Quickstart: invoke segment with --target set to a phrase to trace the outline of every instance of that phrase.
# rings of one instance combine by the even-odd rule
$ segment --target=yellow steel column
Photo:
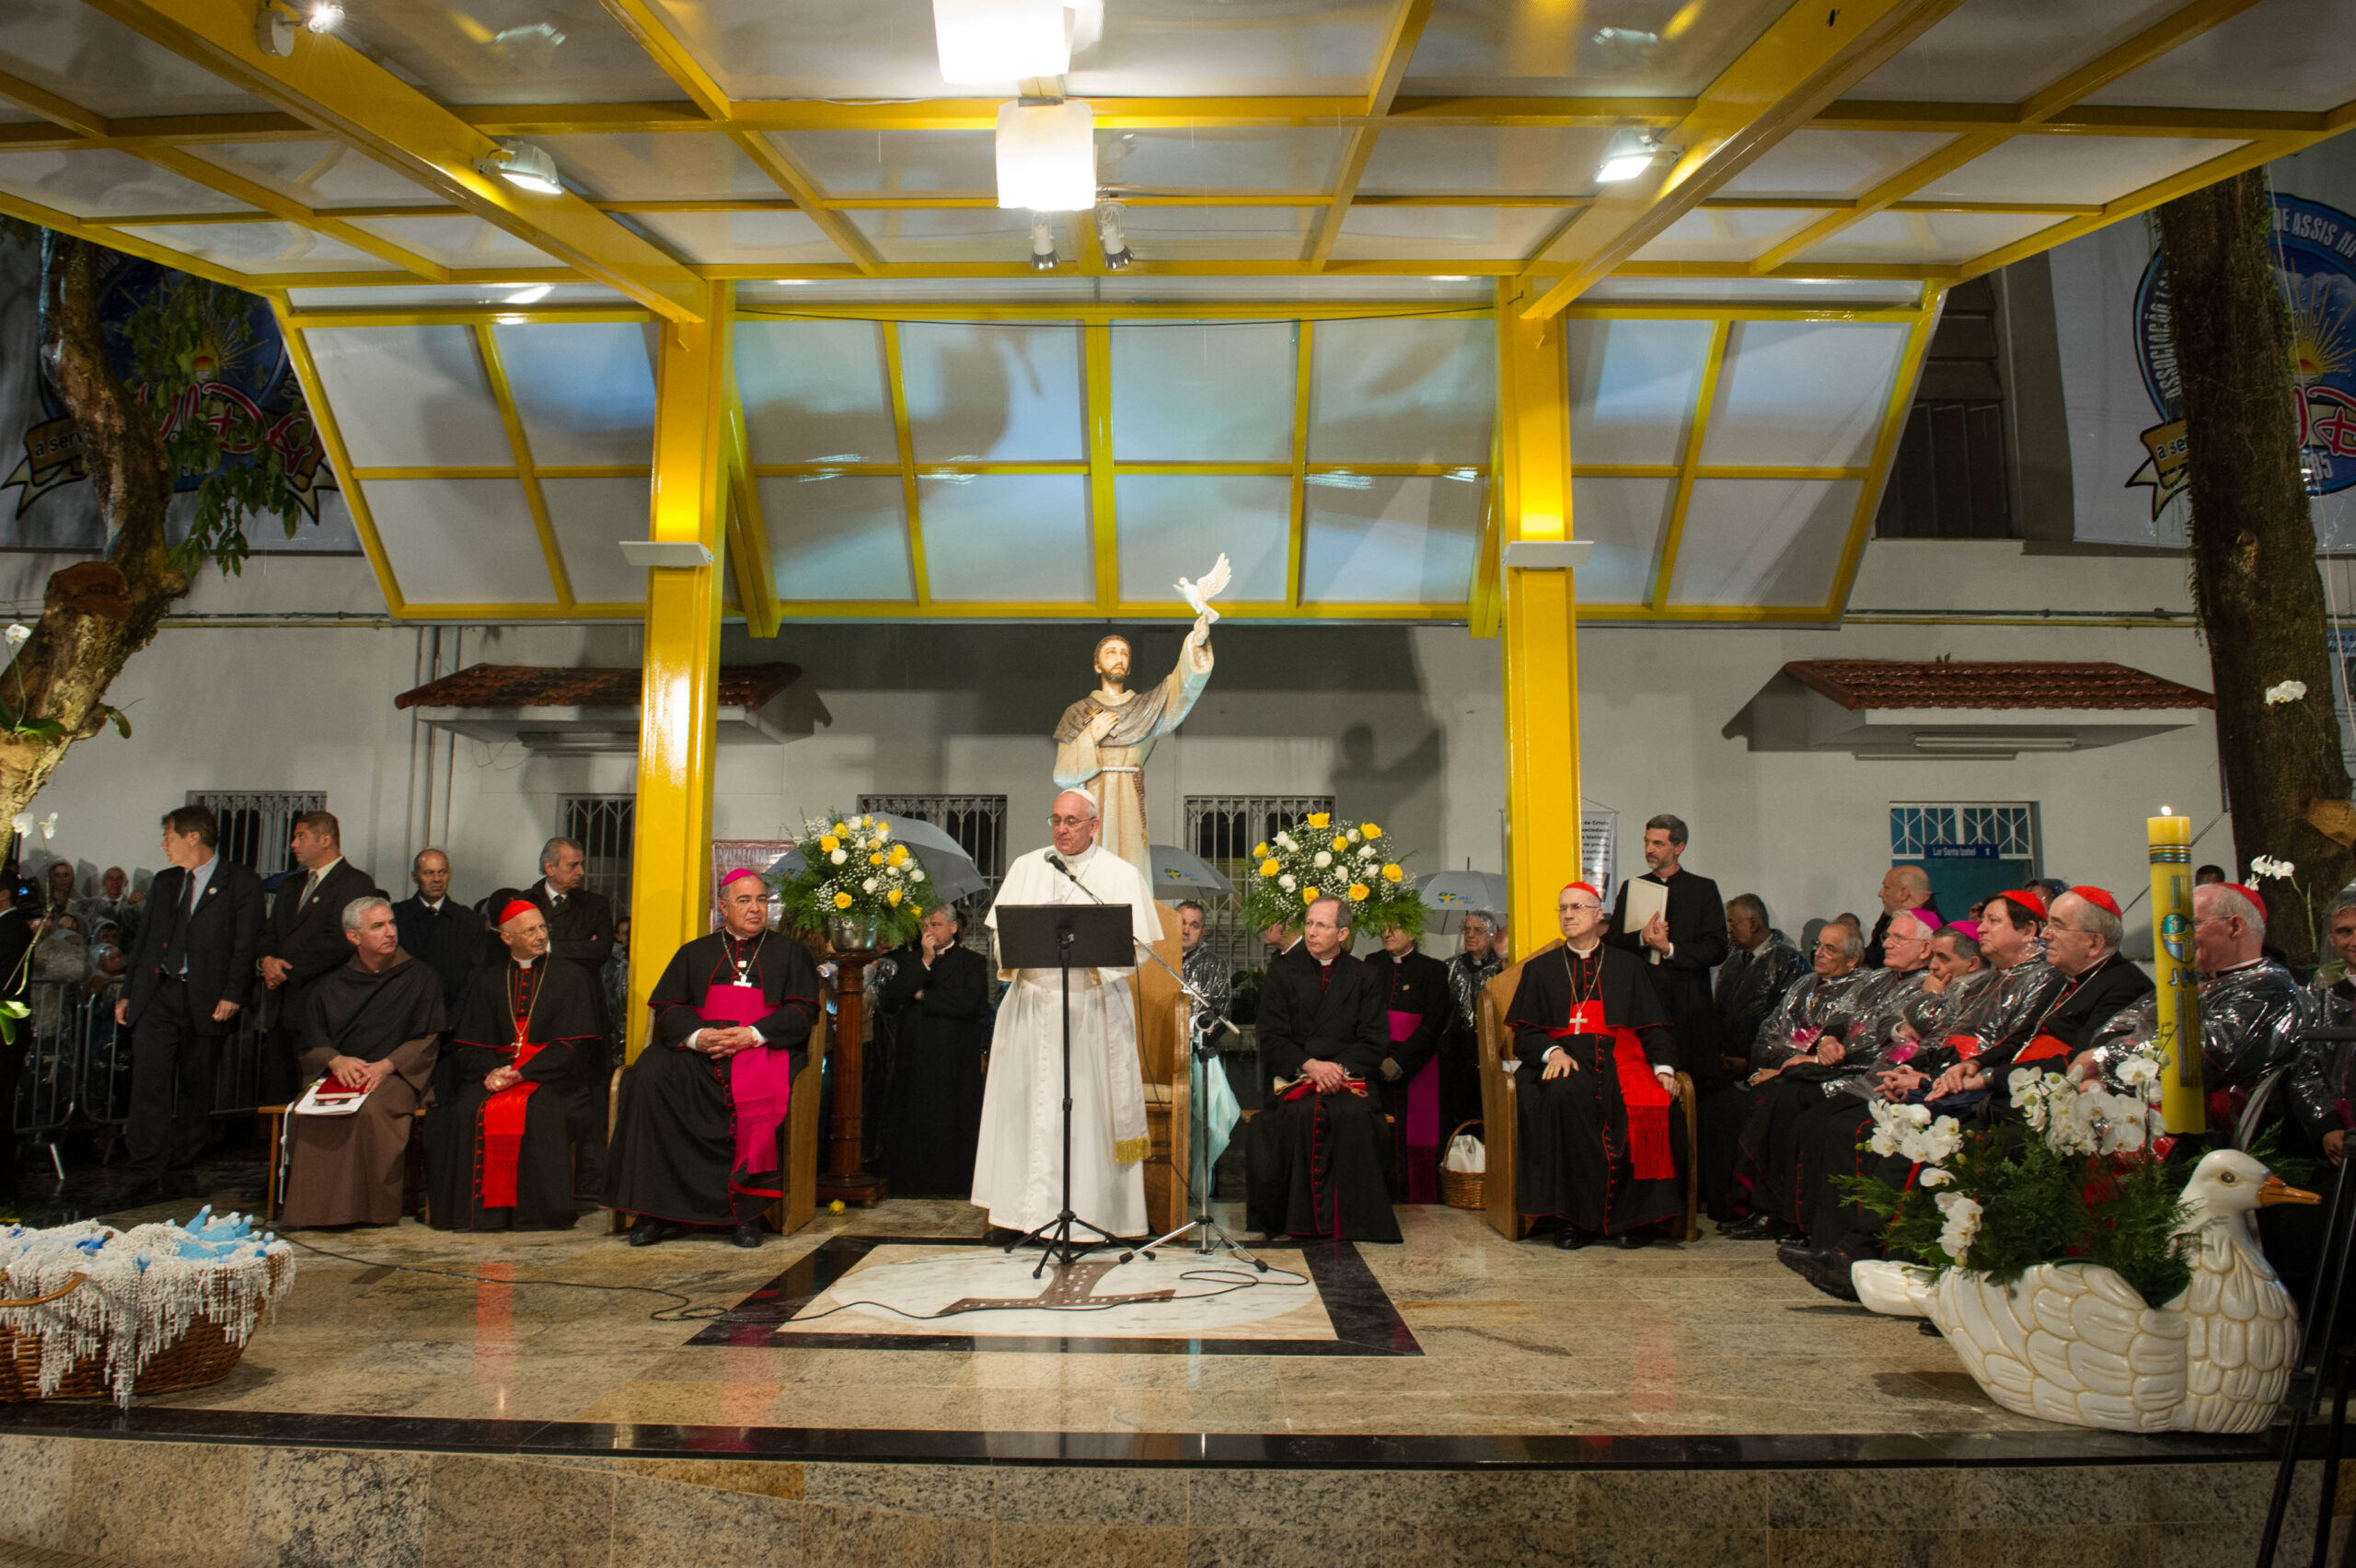
[[[731,400],[729,284],[713,285],[701,321],[664,323],[658,371],[650,536],[658,541],[702,544],[711,556],[708,565],[650,569],[643,650],[643,689],[636,799],[628,1052],[633,1060],[645,1040],[648,992],[678,944],[706,932],[727,486],[722,459],[724,423]]]
[[[1557,934],[1555,905],[1560,886],[1578,877],[1582,860],[1574,584],[1567,570],[1506,570],[1502,603],[1507,866],[1513,952],[1525,955]],[[1561,317],[1534,321],[1524,316],[1528,284],[1517,295],[1501,281],[1498,303],[1500,463],[1498,508],[1501,541],[1563,540],[1571,537],[1565,357]]]

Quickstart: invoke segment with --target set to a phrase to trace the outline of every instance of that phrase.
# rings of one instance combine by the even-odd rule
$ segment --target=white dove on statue
[[[1222,552],[1210,571],[1196,582],[1182,578],[1173,585],[1188,605],[1210,624],[1221,617],[1208,601],[1230,584],[1231,571],[1228,556]]]

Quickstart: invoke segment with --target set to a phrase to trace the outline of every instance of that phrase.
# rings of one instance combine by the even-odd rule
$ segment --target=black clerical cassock
[[[1636,958],[1660,999],[1686,1070],[1699,1093],[1708,1093],[1723,1081],[1718,1048],[1716,1009],[1711,988],[1711,971],[1727,959],[1729,941],[1724,906],[1715,882],[1681,869],[1666,878],[1647,871],[1640,880],[1668,888],[1663,918],[1672,951],[1652,963],[1653,950],[1644,947],[1640,932],[1622,931],[1629,885],[1623,882],[1604,942]]]
[[[688,1225],[732,1226],[756,1220],[783,1194],[782,1148],[789,1086],[804,1064],[820,1009],[818,979],[809,956],[793,938],[774,931],[740,939],[723,930],[689,941],[672,959],[652,990],[653,1035],[622,1079],[607,1166],[606,1205],[620,1212]],[[734,1056],[714,1058],[689,1047],[690,1037],[705,1027],[749,1023],[766,1042]]]
[[[449,1043],[456,1090],[452,1102],[433,1114],[446,1122],[440,1133],[428,1216],[434,1228],[463,1230],[570,1229],[575,1224],[567,1121],[577,1090],[572,1083],[578,1054],[599,1038],[595,999],[577,966],[540,958],[526,966],[511,956],[475,972]],[[518,1069],[521,1080],[494,1093],[485,1084],[489,1075],[503,1066]]]
[[[1640,960],[1600,944],[1583,956],[1557,945],[1527,962],[1507,1016],[1518,1055],[1519,1153],[1516,1205],[1523,1215],[1558,1216],[1579,1232],[1618,1235],[1682,1215],[1678,1170],[1684,1157],[1682,1120],[1654,1068],[1677,1066],[1677,1051],[1661,1005]],[[1576,1069],[1552,1080],[1542,1078],[1545,1055],[1560,1046]]]
[[[1387,1069],[1380,1078],[1382,1101],[1404,1153],[1404,1201],[1414,1205],[1438,1203],[1438,1171],[1444,1141],[1438,1054],[1452,1015],[1447,965],[1415,948],[1396,958],[1388,950],[1370,954],[1365,962],[1384,998],[1390,1047],[1387,1059],[1397,1070],[1394,1078]]]
[[[1264,1079],[1265,1105],[1250,1124],[1247,1135],[1247,1205],[1250,1221],[1265,1234],[1388,1242],[1402,1239],[1390,1195],[1391,1138],[1380,1101],[1368,1097],[1391,1045],[1382,991],[1368,966],[1345,952],[1322,964],[1303,944],[1271,961],[1263,984],[1255,1028]],[[1311,1059],[1334,1063],[1349,1076],[1345,1088],[1322,1094],[1302,1072]]]

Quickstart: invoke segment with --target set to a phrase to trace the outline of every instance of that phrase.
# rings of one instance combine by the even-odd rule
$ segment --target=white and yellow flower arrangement
[[[924,912],[935,900],[920,859],[895,836],[889,818],[872,814],[844,814],[806,819],[802,841],[803,870],[777,886],[787,923],[799,932],[834,936],[839,947],[849,935],[858,946],[895,947],[916,939]]]
[[[1309,905],[1325,895],[1342,900],[1354,930],[1377,933],[1399,928],[1418,937],[1425,928],[1426,909],[1402,863],[1413,856],[1398,852],[1380,824],[1372,822],[1337,823],[1333,813],[1312,813],[1253,847],[1243,906],[1244,919],[1253,927],[1299,925]]]

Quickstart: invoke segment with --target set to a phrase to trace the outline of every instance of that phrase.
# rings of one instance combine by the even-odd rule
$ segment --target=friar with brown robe
[[[278,1222],[284,1229],[353,1225],[395,1226],[401,1216],[403,1169],[413,1113],[435,1063],[438,1036],[446,1024],[440,980],[433,971],[400,950],[392,905],[380,895],[352,899],[341,912],[341,927],[353,951],[350,962],[318,979],[306,1000],[299,1066],[306,1083],[318,1085],[286,1118],[287,1186]],[[355,1094],[362,1096],[355,1109],[341,1110]]]
[[[584,1053],[603,1041],[595,987],[578,964],[551,959],[548,922],[537,905],[517,897],[502,908],[496,933],[506,950],[504,961],[475,971],[450,1040],[456,1090],[450,1103],[436,1110],[434,1178],[428,1219],[436,1229],[481,1231],[571,1229],[576,1222],[568,1122],[578,1107],[577,1066]]]

